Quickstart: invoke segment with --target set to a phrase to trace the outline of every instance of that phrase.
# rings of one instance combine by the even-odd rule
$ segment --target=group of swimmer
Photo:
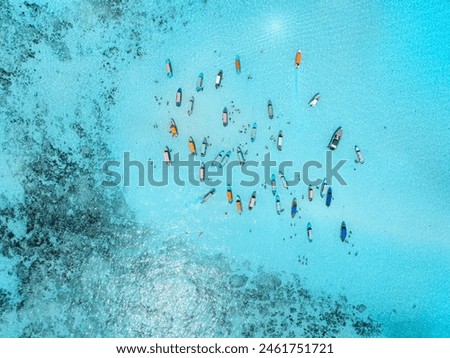
[[[328,208],[331,204],[332,200],[332,187],[328,186],[325,178],[322,182],[320,190],[320,196],[325,199],[325,203]],[[211,163],[212,166],[224,167],[227,163],[232,153],[231,151],[226,152],[222,150]],[[275,198],[275,205],[277,214],[280,215],[284,210],[281,206],[281,201],[276,189],[276,176],[272,173],[271,180],[272,193]],[[339,143],[343,133],[342,127],[339,127],[334,133],[328,146],[329,150],[335,150]],[[173,118],[171,117],[169,126],[170,134],[174,137],[178,137],[178,129]],[[291,217],[294,219],[298,211],[298,202],[294,196],[291,203]],[[188,144],[189,150],[192,155],[197,155],[196,145],[191,135],[188,140]],[[197,92],[203,91],[203,73],[199,73],[195,87]],[[248,203],[248,210],[251,211],[256,205],[256,191],[253,191]],[[276,139],[276,147],[281,152],[283,144],[283,132],[280,130]],[[344,242],[347,236],[346,222],[342,221],[340,229],[340,238]],[[240,196],[236,195],[235,203],[237,212],[242,215],[243,210],[242,201]],[[355,146],[356,160],[354,161],[363,165],[364,161],[361,151],[358,146]],[[215,81],[215,89],[221,88],[223,73],[221,69],[217,74]],[[201,203],[206,203],[217,191],[213,188],[205,194],[201,200]],[[166,165],[171,165],[171,160],[170,149],[166,146],[164,150],[164,158]],[[278,176],[281,185],[288,190],[288,183],[282,171],[279,171]],[[165,64],[167,77],[172,78],[173,75],[171,62],[168,58]],[[315,107],[320,99],[320,93],[316,93],[309,102],[309,107]],[[226,106],[222,113],[222,123],[225,128],[228,124],[229,118]],[[201,147],[200,155],[204,158],[208,145],[208,140],[204,137]],[[226,196],[229,203],[233,203],[233,194],[231,185],[227,185]],[[182,101],[182,89],[179,88],[176,93],[176,106],[180,108]],[[236,152],[241,165],[245,164],[244,154],[239,145]],[[313,240],[312,224],[308,222],[306,229],[307,236],[310,242]],[[268,115],[269,119],[273,119],[274,115],[272,102],[269,100],[267,104]],[[298,50],[295,57],[295,67],[299,68],[302,58],[302,52]],[[236,55],[235,62],[235,67],[237,75],[241,73],[241,66],[240,57]],[[194,96],[190,97],[188,109],[188,116],[192,115],[194,106]],[[255,142],[257,127],[256,123],[252,124],[251,131],[251,142]],[[201,182],[205,180],[205,167],[203,162],[200,167],[199,177]],[[309,201],[313,201],[313,187],[310,185],[308,189],[308,197]]]

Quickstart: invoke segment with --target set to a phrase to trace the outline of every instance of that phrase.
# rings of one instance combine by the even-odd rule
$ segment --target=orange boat
[[[189,140],[189,148],[192,155],[196,155],[196,148],[195,143],[192,137],[190,137]]]
[[[243,209],[242,211],[242,206],[241,199],[239,195],[237,195],[236,201],[236,205],[237,211],[241,216]]]
[[[302,54],[301,50],[298,50],[296,54],[295,61],[295,65],[297,69],[300,65],[302,58]]]
[[[170,132],[173,137],[177,137],[178,136],[178,132],[177,127],[173,119],[171,119],[170,126]]]
[[[241,68],[240,57],[237,55],[236,54],[235,63],[236,73],[239,74],[241,73]]]
[[[233,202],[233,196],[231,186],[227,186],[227,199],[230,204]]]

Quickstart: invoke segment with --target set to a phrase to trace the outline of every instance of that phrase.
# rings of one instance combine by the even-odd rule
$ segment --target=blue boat
[[[177,91],[176,98],[176,106],[180,107],[181,106],[182,98],[182,90],[180,87]]]
[[[200,73],[197,80],[196,89],[197,92],[203,91],[203,73]]]
[[[172,78],[173,75],[171,63],[169,59],[167,59],[165,65],[166,70],[168,78]]]
[[[291,210],[291,217],[294,218],[298,210],[297,209],[297,201],[295,197],[292,201]]]
[[[327,192],[326,199],[326,206],[329,207],[331,203],[332,199],[332,191],[331,187],[329,187]]]
[[[341,241],[344,242],[347,236],[347,230],[345,222],[343,221],[341,224],[340,235]]]

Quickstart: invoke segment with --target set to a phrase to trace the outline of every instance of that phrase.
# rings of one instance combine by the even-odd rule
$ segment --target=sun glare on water
[[[269,20],[268,25],[268,31],[273,38],[277,38],[282,35],[284,29],[283,22],[278,18],[273,19]]]

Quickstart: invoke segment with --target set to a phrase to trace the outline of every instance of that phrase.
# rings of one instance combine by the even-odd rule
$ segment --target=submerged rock
[[[234,274],[230,276],[230,280],[229,281],[231,286],[234,287],[238,288],[243,286],[247,283],[248,279],[248,277],[244,275],[240,275]]]

